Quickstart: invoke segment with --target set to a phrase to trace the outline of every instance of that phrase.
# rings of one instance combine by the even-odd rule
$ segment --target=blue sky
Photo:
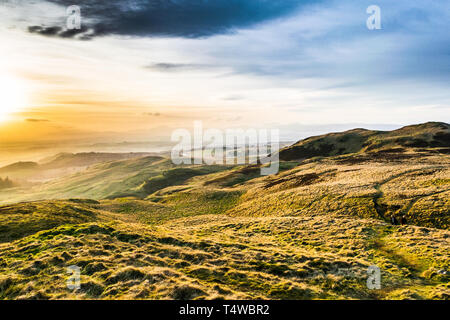
[[[3,52],[3,71],[23,82],[30,93],[29,104],[16,113],[20,117],[40,117],[35,125],[63,128],[70,126],[71,130],[92,131],[130,131],[130,122],[137,131],[149,127],[175,127],[194,120],[204,120],[214,126],[246,125],[251,126],[277,126],[343,124],[363,124],[374,127],[384,124],[398,125],[431,121],[449,122],[450,89],[450,1],[327,0],[319,1],[285,0],[191,0],[75,1],[57,0],[49,1],[7,0],[0,8],[2,15],[2,37],[8,49]],[[78,32],[65,34],[66,6],[74,4],[81,6],[83,28]],[[366,8],[375,4],[381,8],[381,30],[368,30]],[[94,124],[99,115],[108,119],[108,127]]]

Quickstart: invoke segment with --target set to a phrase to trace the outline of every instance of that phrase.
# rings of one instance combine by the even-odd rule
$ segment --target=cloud
[[[45,36],[52,36],[64,38],[75,38],[81,40],[91,40],[94,35],[92,30],[85,27],[83,27],[80,29],[68,29],[56,26],[51,27],[39,26],[28,26],[28,32],[33,33],[39,34]]]
[[[313,2],[312,0],[183,0],[111,0],[107,1],[87,0],[80,0],[76,2],[81,7],[82,21],[86,28],[92,30],[89,37],[111,34],[133,36],[172,36],[192,38],[207,37],[215,34],[226,33],[238,28],[246,27],[285,15],[290,13],[301,4]],[[37,30],[40,35],[59,36],[63,37],[69,33],[61,29],[57,30],[54,25],[47,26],[46,21],[42,21],[43,28]],[[41,1],[66,7],[73,5],[73,0],[49,0]],[[36,25],[32,26],[32,30],[36,32]]]
[[[157,117],[161,116],[161,113],[157,112],[154,113],[148,112],[144,113],[143,114],[143,115],[148,116],[153,116]]]
[[[194,64],[172,63],[155,63],[145,67],[146,69],[150,69],[155,71],[164,72],[177,72],[194,70],[207,69],[211,68],[214,66],[203,64]]]
[[[154,105],[215,107],[236,106],[266,110],[255,114],[275,116],[289,110],[287,120],[292,115],[306,121],[335,121],[386,121],[385,116],[396,122],[421,121],[432,118],[448,121],[450,66],[449,42],[450,2],[433,0],[426,4],[421,0],[379,0],[376,4],[381,7],[382,30],[368,30],[366,8],[374,3],[370,0],[353,1],[349,0],[299,1],[262,1],[242,0],[216,1],[212,0],[120,1],[78,1],[81,7],[83,27],[92,30],[94,35],[126,35],[87,43],[92,52],[79,50],[80,54],[97,55],[94,50],[104,50],[97,70],[105,69],[105,78],[114,62],[137,73],[135,77],[107,77],[102,84],[132,80],[133,93],[142,90],[143,101],[155,102]],[[40,26],[34,32],[58,38],[63,29],[51,29],[52,26],[64,27],[64,7],[73,1],[52,0],[61,8],[56,16],[63,17],[61,22],[52,23],[51,19],[31,20],[41,15],[21,15],[27,18],[26,25]],[[246,9],[235,17],[225,10],[220,10],[220,5]],[[80,59],[73,67],[79,69],[87,59]],[[167,35],[173,38],[140,38]],[[75,49],[86,44],[70,43]],[[192,71],[201,70],[203,74],[193,76]],[[90,72],[101,79],[101,72]],[[280,9],[267,13],[271,6]],[[117,47],[115,54],[104,59],[112,51]],[[190,8],[185,13],[177,7]],[[240,99],[239,93],[246,94]]]
[[[41,119],[31,118],[27,118],[26,121],[29,122],[33,122],[35,123],[40,122],[48,122],[51,120],[45,119]]]
[[[381,8],[382,29],[373,31],[366,29],[366,7],[373,3],[369,0],[358,1],[341,0],[322,3],[297,12],[292,16],[266,23],[254,29],[242,30],[232,36],[223,35],[212,38],[202,50],[194,46],[187,48],[177,48],[181,50],[199,52],[206,51],[208,56],[227,66],[231,66],[234,75],[249,75],[257,77],[273,78],[278,86],[308,86],[323,90],[327,88],[331,90],[359,88],[387,84],[393,81],[432,81],[441,82],[448,81],[450,74],[450,59],[448,43],[450,39],[449,33],[450,3],[436,2],[429,6],[420,1],[395,1],[379,0],[378,4]]]
[[[228,101],[236,101],[243,100],[245,97],[242,95],[231,95],[224,97],[223,100]]]

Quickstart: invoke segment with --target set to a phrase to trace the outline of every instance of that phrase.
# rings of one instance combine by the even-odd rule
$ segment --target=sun
[[[8,120],[16,113],[20,111],[25,107],[27,102],[26,96],[26,92],[24,84],[17,78],[8,74],[0,74],[0,123]]]

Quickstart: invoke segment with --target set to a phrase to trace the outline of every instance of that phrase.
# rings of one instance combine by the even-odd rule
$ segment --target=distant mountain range
[[[88,166],[96,163],[129,159],[153,155],[157,155],[154,153],[147,153],[143,152],[137,153],[104,153],[90,152],[88,153],[60,153],[53,156],[45,158],[38,162],[17,162],[0,168],[0,173],[5,172],[9,172],[22,170],[39,169],[56,169],[66,167],[77,167]]]

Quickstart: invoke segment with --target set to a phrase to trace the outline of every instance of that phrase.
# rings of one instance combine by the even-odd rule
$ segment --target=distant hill
[[[230,167],[224,166],[219,166],[197,165],[179,167],[173,164],[171,160],[166,158],[154,156],[144,157],[99,163],[91,166],[87,169],[70,174],[64,176],[39,185],[28,191],[29,195],[20,195],[19,201],[27,200],[69,198],[75,198],[80,197],[94,199],[100,199],[122,197],[144,197],[158,190],[174,185],[180,185],[190,178],[228,169]],[[7,195],[8,200],[12,198],[12,195]]]
[[[60,153],[52,157],[41,160],[40,163],[41,168],[49,169],[53,169],[67,167],[79,167],[88,166],[99,163],[105,162],[122,160],[142,157],[155,155],[157,154],[151,153],[103,153],[91,152],[89,153]]]
[[[154,153],[105,153],[89,152],[91,153],[60,153],[54,156],[46,158],[38,162],[17,162],[4,167],[0,168],[0,175],[7,176],[24,181],[34,180],[37,181],[46,181],[68,174],[76,172],[89,166],[101,163],[124,160],[156,155],[158,155]]]
[[[39,168],[39,164],[35,162],[18,162],[11,164],[4,167],[0,168],[0,172],[1,174],[6,173],[8,173],[20,171],[24,171],[35,170]]]
[[[406,149],[417,148],[436,148],[438,152],[448,153],[450,148],[450,125],[446,123],[436,122],[430,122],[422,124],[408,126],[392,131],[378,131],[362,129],[355,129],[343,132],[327,134],[308,138],[300,141],[280,151],[280,159],[286,161],[307,159],[319,156],[322,157],[341,155],[360,152],[370,152],[385,151],[402,152]]]

